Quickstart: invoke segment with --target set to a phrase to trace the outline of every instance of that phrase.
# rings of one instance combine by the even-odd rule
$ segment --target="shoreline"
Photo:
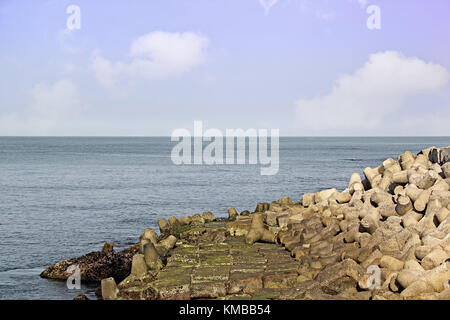
[[[364,179],[357,173],[352,174],[348,188],[341,192],[335,189],[323,190],[313,194],[304,194],[299,203],[287,198],[270,203],[258,204],[254,212],[244,211],[240,214],[230,208],[228,221],[217,221],[210,211],[190,217],[159,219],[160,236],[147,227],[138,244],[119,252],[114,252],[110,244],[106,244],[102,252],[91,253],[81,257],[64,260],[44,270],[42,277],[64,280],[68,276],[65,271],[70,264],[80,264],[82,281],[91,280],[101,282],[103,299],[194,299],[198,298],[241,299],[263,298],[276,299],[450,299],[449,283],[441,280],[450,279],[450,236],[449,156],[450,147],[440,149],[433,147],[422,150],[417,156],[406,151],[395,160],[390,157],[378,167],[364,169]],[[381,273],[375,289],[367,285],[372,275],[366,272],[369,266],[376,266]],[[253,261],[239,261],[244,256],[254,257]]]

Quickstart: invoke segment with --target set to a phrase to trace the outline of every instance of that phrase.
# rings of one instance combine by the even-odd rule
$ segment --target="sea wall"
[[[285,198],[269,203],[259,203],[253,212],[245,211],[239,213],[233,208],[228,209],[228,219],[218,221],[211,211],[181,218],[159,219],[160,236],[150,228],[145,229],[138,242],[126,250],[116,253],[108,246],[101,252],[62,261],[50,267],[42,273],[43,277],[64,279],[69,276],[65,270],[72,264],[80,265],[82,279],[101,281],[101,292],[104,299],[333,299],[450,299],[450,147],[443,148],[429,147],[415,155],[408,151],[395,158],[388,158],[376,168],[365,168],[362,175],[353,173],[345,190],[330,189],[302,195],[300,202]]]

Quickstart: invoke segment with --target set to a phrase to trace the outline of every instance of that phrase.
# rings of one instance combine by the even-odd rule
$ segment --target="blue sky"
[[[177,128],[192,128],[194,120],[203,120],[204,126],[218,128],[280,128],[280,135],[449,135],[450,104],[449,75],[450,65],[449,18],[449,1],[389,0],[275,0],[267,14],[259,0],[125,1],[76,0],[64,1],[50,0],[24,1],[0,0],[0,71],[0,135],[168,135]],[[65,12],[69,4],[80,7],[81,29],[67,30],[66,22],[70,15]],[[369,30],[365,23],[370,16],[365,10],[372,5],[379,6],[381,15],[381,30]]]

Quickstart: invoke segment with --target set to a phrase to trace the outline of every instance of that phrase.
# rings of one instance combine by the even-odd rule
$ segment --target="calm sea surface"
[[[114,241],[119,249],[137,241],[145,227],[157,228],[157,220],[162,217],[190,215],[210,210],[218,216],[225,217],[228,207],[235,207],[239,210],[253,210],[258,202],[269,202],[285,196],[300,200],[301,194],[331,187],[346,188],[351,172],[361,172],[365,166],[377,166],[388,157],[395,157],[406,150],[416,153],[427,146],[450,146],[450,137],[316,138],[280,138],[280,170],[275,176],[260,176],[260,165],[175,166],[169,157],[174,144],[167,138],[26,138],[0,137],[0,299],[71,299],[82,292],[92,296],[94,288],[93,284],[84,284],[82,290],[68,290],[64,282],[41,279],[38,274],[47,266],[59,260],[84,254],[94,250],[100,250],[104,241]]]

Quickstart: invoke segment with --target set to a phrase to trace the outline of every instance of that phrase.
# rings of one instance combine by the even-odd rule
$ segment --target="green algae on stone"
[[[191,282],[190,275],[192,268],[167,268],[159,273],[158,279],[153,282],[149,284],[158,294],[158,298],[163,300],[170,299],[190,299],[190,284]]]
[[[187,225],[183,225],[179,223],[177,223],[171,226],[171,228],[170,233],[175,236],[175,237],[180,238],[180,235],[191,230],[192,228],[191,226]]]
[[[171,258],[168,258],[171,260],[167,260],[167,263],[166,268],[191,268],[196,266],[200,263],[198,263],[198,258],[194,257],[191,258],[184,256],[183,259],[176,260]]]
[[[147,284],[143,285],[120,289],[118,299],[131,300],[154,300],[158,298],[158,294],[152,284]]]
[[[285,291],[285,290],[277,288],[264,288],[259,290],[258,290],[251,296],[251,300],[278,300],[280,297]]]
[[[267,266],[266,271],[271,272],[271,271],[275,272],[280,271],[292,271],[297,272],[298,264],[294,262],[282,262],[278,263],[268,263]]]
[[[204,252],[211,251],[215,252],[220,251],[224,251],[228,252],[230,248],[230,245],[226,243],[216,243],[210,244],[212,243],[208,243],[206,244],[199,244],[198,248]]]
[[[291,271],[275,271],[265,272],[263,279],[263,284],[264,288],[291,288],[295,286],[297,282],[298,273],[295,271]]]
[[[241,293],[250,294],[259,289],[263,288],[263,281],[262,279],[263,275],[263,271],[257,272],[256,270],[252,272],[236,272],[230,273],[228,284],[228,294],[237,294]]]
[[[205,266],[230,266],[232,263],[232,259],[230,255],[223,254],[219,254],[210,253],[206,254],[200,254],[200,265]]]
[[[200,298],[205,299],[214,299],[225,296],[227,293],[226,283],[223,281],[211,281],[207,282],[196,282],[191,284],[191,298],[196,299]]]
[[[175,248],[177,249],[173,250],[167,258],[167,266],[179,266],[181,267],[198,265],[199,261],[198,248]]]
[[[234,222],[229,222],[226,227],[228,232],[233,236],[246,236],[248,233],[250,229],[250,223],[243,221],[232,221]]]
[[[133,287],[144,285],[151,282],[155,280],[157,276],[157,272],[155,272],[149,271],[147,274],[143,275],[135,276],[137,275],[131,275],[126,278],[121,282],[117,285],[120,290],[128,288]]]
[[[160,272],[156,281],[154,282],[166,283],[189,282],[190,280],[190,274],[193,268],[191,267],[180,268],[176,267],[167,267],[161,271]]]
[[[244,251],[241,252],[232,254],[231,256],[233,260],[233,265],[240,264],[240,265],[245,264],[250,264],[248,265],[257,264],[266,264],[267,260],[263,257],[260,255],[253,253],[248,253]]]
[[[290,271],[295,273],[298,262],[295,262],[288,252],[278,245],[269,243],[257,243],[250,245],[245,242],[244,236],[231,237],[226,231],[227,221],[217,221],[203,225],[187,225],[175,224],[171,226],[170,233],[180,235],[175,247],[168,252],[165,267],[158,272],[147,274],[143,276],[129,276],[119,284],[120,293],[117,299],[250,299],[253,293],[258,292],[261,298],[263,286],[275,287],[278,291],[293,284]],[[236,222],[249,225],[252,218],[239,217]],[[285,281],[272,274],[280,271],[284,276],[288,275],[289,280]],[[276,291],[272,290],[270,295],[265,293],[268,299],[274,297]]]
[[[196,268],[195,268],[192,273],[192,281],[193,283],[197,282],[212,281],[216,281],[218,280],[223,281],[227,281],[229,277],[230,266],[201,266]]]

